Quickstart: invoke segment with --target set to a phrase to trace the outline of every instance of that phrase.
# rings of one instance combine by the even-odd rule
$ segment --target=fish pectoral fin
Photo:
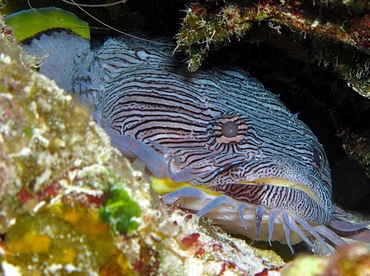
[[[129,136],[125,135],[118,134],[108,130],[105,130],[109,136],[113,145],[116,147],[126,156],[128,151],[129,152],[145,164],[146,168],[157,178],[165,178],[168,176],[167,169],[167,162],[165,158],[151,147],[143,142]]]
[[[333,231],[343,237],[363,242],[370,243],[370,229],[368,228],[370,225],[370,221],[368,221],[361,223],[356,223],[347,221],[343,219],[344,215],[343,210],[342,209],[343,212],[339,214],[339,217],[336,217],[337,213],[334,213],[333,217],[328,227]],[[338,207],[335,206],[334,210],[338,211]],[[349,213],[348,215],[347,213],[348,217],[352,217]]]
[[[178,183],[183,182],[187,182],[195,178],[191,171],[191,167],[186,168],[182,170],[176,172],[172,170],[171,165],[172,161],[176,157],[174,156],[168,160],[163,155],[159,153],[152,147],[141,141],[129,136],[120,134],[107,130],[104,131],[110,136],[112,144],[116,147],[127,157],[130,153],[144,163],[146,167],[153,175],[155,177],[159,179],[169,178],[173,182]]]

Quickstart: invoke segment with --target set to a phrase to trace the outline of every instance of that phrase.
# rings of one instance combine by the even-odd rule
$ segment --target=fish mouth
[[[293,189],[301,191],[308,195],[311,198],[317,202],[318,202],[318,198],[316,194],[310,188],[305,185],[301,183],[292,181],[284,178],[261,178],[251,181],[241,181],[234,184],[245,185],[251,185],[256,186],[265,185],[281,187],[284,187],[288,189]]]
[[[172,179],[168,178],[157,178],[153,176],[150,177],[152,186],[151,184],[153,190],[159,195],[161,195],[174,192],[183,188],[195,188],[201,190],[206,193],[212,195],[216,196],[221,195],[221,193],[216,191],[211,190],[209,187],[201,185],[197,186],[186,182],[174,182]]]
[[[185,182],[175,182],[168,178],[156,178],[152,176],[151,179],[153,189],[157,194],[161,195],[173,192],[183,188],[196,188],[208,194],[217,196],[218,195],[222,195],[222,193],[211,189],[209,186],[203,185],[193,185],[189,183]],[[284,187],[288,189],[293,189],[301,191],[314,200],[318,203],[318,199],[315,193],[308,187],[298,182],[296,182],[283,178],[261,178],[251,181],[241,181],[233,184],[238,185],[246,185],[261,186],[266,185],[273,186]]]
[[[230,232],[243,235],[253,239],[266,241],[270,242],[276,240],[283,244],[287,244],[293,253],[292,245],[304,241],[317,252],[320,251],[311,237],[312,234],[330,252],[330,250],[321,236],[334,239],[336,243],[341,244],[341,238],[334,234],[321,223],[310,222],[296,214],[294,205],[290,208],[290,202],[277,208],[273,206],[267,206],[255,201],[249,202],[230,194],[238,188],[223,192],[217,191],[217,187],[191,185],[190,183],[182,182],[177,183],[168,178],[159,179],[152,176],[152,187],[155,192],[160,195],[164,203],[168,205],[177,204],[180,208],[185,209],[197,214],[197,216],[210,218],[214,224],[218,225]],[[291,189],[303,193],[313,201],[317,198],[313,191],[303,184],[282,178],[268,178],[270,177],[253,180],[247,180],[234,183],[227,185],[245,186],[246,190],[260,191],[265,190],[265,185],[268,190],[273,187],[280,187],[277,190]],[[248,189],[252,186],[261,186],[256,189]],[[267,196],[270,193],[262,193]],[[318,205],[318,200],[315,206]]]

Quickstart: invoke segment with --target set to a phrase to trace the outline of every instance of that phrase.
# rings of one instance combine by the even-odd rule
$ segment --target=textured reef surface
[[[191,71],[197,70],[203,60],[210,51],[226,45],[233,39],[255,42],[262,39],[267,34],[266,30],[262,30],[265,26],[280,35],[280,42],[272,33],[271,42],[289,51],[288,41],[294,44],[293,48],[308,51],[307,55],[321,63],[333,65],[352,88],[364,96],[370,97],[369,53],[370,41],[370,23],[369,4],[364,1],[316,1],[312,3],[308,1],[250,1],[246,3],[238,1],[225,1],[222,5],[217,1],[197,1],[188,10],[177,38],[178,45],[176,50],[185,52],[189,56],[188,65]],[[284,44],[282,37],[287,39]]]
[[[272,251],[258,249],[237,238],[231,237],[219,228],[175,207],[167,209],[151,191],[148,176],[140,170],[140,164],[131,164],[110,146],[109,139],[89,116],[90,110],[59,88],[51,81],[30,69],[34,63],[31,57],[26,57],[13,41],[10,30],[4,27],[1,19],[0,64],[0,247],[1,273],[8,275],[70,275],[217,275],[299,275],[303,270],[306,275],[329,274],[339,270],[342,275],[368,275],[370,269],[369,250],[361,245],[345,247],[330,257],[300,256],[286,266],[281,257]],[[369,201],[370,150],[369,55],[369,5],[367,1],[316,1],[314,5],[296,1],[250,1],[242,7],[239,1],[198,1],[189,4],[178,38],[178,50],[187,53],[190,70],[196,70],[206,56],[218,54],[217,50],[234,40],[241,40],[245,43],[229,47],[237,54],[235,60],[250,61],[246,66],[260,79],[270,83],[269,90],[286,91],[281,96],[285,103],[296,102],[295,112],[304,110],[302,117],[312,123],[332,159],[334,186],[343,185],[342,192],[334,189],[334,196],[349,207],[362,203],[361,209],[368,213]],[[148,28],[148,21],[160,18],[170,18],[175,21],[163,22],[155,27],[172,29],[179,22],[178,11],[166,9],[171,1],[161,1],[142,2],[145,8],[130,3],[119,11],[114,6],[101,9],[115,21],[121,17],[126,17],[126,21],[136,21],[134,28]],[[340,134],[334,142],[326,138]],[[323,125],[315,125],[314,121],[320,121]],[[344,146],[344,153],[337,151]],[[354,160],[346,159],[345,153]],[[306,271],[310,266],[317,269]],[[347,191],[350,182],[351,194]]]
[[[370,251],[368,248],[358,245],[350,245],[339,249],[339,250],[329,257],[307,256],[300,256],[290,263],[282,270],[281,274],[285,276],[304,275],[354,275],[358,276],[363,275],[370,275]]]

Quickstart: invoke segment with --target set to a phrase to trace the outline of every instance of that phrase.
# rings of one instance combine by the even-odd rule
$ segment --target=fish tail
[[[89,65],[88,59],[90,51],[90,33],[88,24],[73,14],[58,8],[42,8],[40,9],[32,9],[26,10],[10,15],[5,18],[5,24],[12,29],[15,39],[22,45],[26,52],[35,56],[39,62],[39,72],[54,80],[59,86],[69,92],[73,92],[75,79],[80,72],[87,69]]]

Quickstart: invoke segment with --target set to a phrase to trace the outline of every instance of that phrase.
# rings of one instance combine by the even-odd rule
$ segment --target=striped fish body
[[[187,186],[203,191],[201,196],[182,196],[181,192],[164,200],[170,204],[176,201],[191,210],[198,211],[208,202],[223,195],[249,205],[244,211],[255,222],[255,206],[263,206],[265,210],[262,220],[268,221],[270,209],[285,210],[312,224],[329,224],[332,215],[330,174],[328,162],[322,147],[310,129],[286,108],[276,96],[265,89],[261,83],[251,77],[245,71],[226,66],[222,68],[210,65],[195,73],[188,72],[184,66],[171,55],[171,47],[127,39],[110,39],[94,53],[87,82],[86,76],[75,83],[83,84],[74,90],[90,99],[96,107],[95,118],[125,155],[138,157],[144,161],[155,177],[166,181],[155,180],[159,193],[165,194]],[[240,214],[234,211],[226,215],[227,219],[221,219],[225,203],[207,213],[217,223],[223,225],[233,232],[246,233],[243,220],[234,218]],[[264,222],[259,231],[258,238],[267,240],[269,231],[268,224]],[[275,231],[284,235],[276,235],[271,238],[286,242],[285,231]],[[132,138],[142,143],[134,145],[125,138]],[[254,238],[255,228],[249,227],[250,236]],[[293,243],[302,239],[293,235]],[[141,148],[137,152],[131,148]]]
[[[42,63],[40,72],[55,80],[58,85],[70,92],[78,94],[96,107],[93,116],[111,138],[112,142],[127,157],[141,160],[152,175],[153,188],[167,205],[175,203],[202,216],[210,217],[216,223],[233,232],[243,234],[251,238],[269,241],[277,240],[290,246],[303,240],[316,251],[320,251],[314,240],[318,241],[330,251],[324,238],[336,246],[346,243],[333,230],[359,240],[370,242],[370,231],[362,224],[347,223],[341,219],[347,215],[331,203],[331,181],[328,161],[323,148],[309,128],[287,109],[274,94],[266,90],[260,82],[250,77],[248,73],[236,67],[208,65],[194,73],[188,72],[181,62],[172,56],[172,46],[127,38],[109,39],[100,47],[91,51],[86,30],[80,33],[62,32],[42,34],[44,27],[37,23],[32,25],[32,17],[47,23],[48,16],[53,16],[53,29],[57,28],[59,22],[76,27],[79,21],[74,15],[55,8],[49,8],[22,12],[6,19],[7,24],[12,24],[18,37],[28,37],[24,31],[31,23],[33,33],[40,33],[31,43],[22,44],[26,51],[39,57]],[[81,22],[81,28],[86,28],[86,24]]]

